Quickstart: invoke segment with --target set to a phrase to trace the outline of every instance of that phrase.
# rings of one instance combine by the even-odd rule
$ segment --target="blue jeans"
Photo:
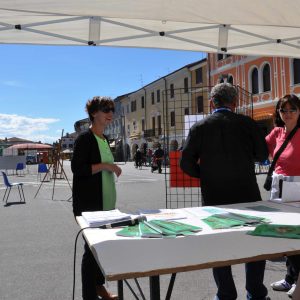
[[[266,261],[259,261],[257,262],[245,263],[246,280],[247,300],[265,300],[268,293],[267,289],[263,284],[265,265]],[[231,266],[224,267],[213,268],[213,272],[214,278],[218,288],[218,291],[215,300],[237,300],[237,293],[235,285],[232,274]]]

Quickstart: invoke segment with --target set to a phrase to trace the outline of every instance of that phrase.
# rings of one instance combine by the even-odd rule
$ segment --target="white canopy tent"
[[[85,45],[158,48],[211,52],[227,52],[231,54],[281,56],[300,57],[300,0],[229,0],[225,1],[213,0],[77,0],[0,0],[0,43],[20,44]]]

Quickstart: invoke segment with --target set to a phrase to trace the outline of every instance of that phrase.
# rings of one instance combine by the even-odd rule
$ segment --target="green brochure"
[[[125,227],[116,233],[116,235],[120,236],[129,237],[140,237],[140,233],[139,226],[137,225],[133,225],[135,226],[129,226]]]
[[[232,219],[228,219],[220,218],[217,213],[217,215],[213,215],[204,219],[201,220],[212,228],[215,229],[226,229],[239,226],[243,226],[244,224],[244,222],[237,220]]]
[[[174,221],[150,220],[152,221],[146,221],[142,222],[137,225],[133,226],[128,226],[115,233],[119,236],[130,237],[144,237],[159,238],[163,237],[172,238],[178,235],[193,235],[197,232],[202,230],[202,228],[195,226]]]
[[[144,221],[145,224],[149,227],[159,232],[163,235],[167,237],[176,237],[176,234],[172,231],[166,228],[164,228],[155,223],[154,220],[150,220],[152,221]]]
[[[257,206],[253,206],[247,207],[248,209],[262,212],[276,212],[280,211],[280,209],[266,206],[264,205],[255,205]]]
[[[131,237],[154,237],[159,238],[163,236],[162,232],[157,230],[152,227],[150,227],[144,222],[142,222],[138,224],[133,226],[128,226],[122,229],[116,233],[118,236]]]
[[[163,235],[162,231],[157,228],[156,228],[153,226],[149,226],[148,222],[145,221],[138,224],[140,233],[141,238],[142,237],[146,237],[150,238],[154,237],[159,238],[157,237],[162,237]]]
[[[212,228],[215,229],[223,229],[230,228],[238,226],[251,226],[263,223],[266,223],[270,221],[265,218],[259,217],[229,212],[224,212],[226,213],[221,213],[215,214],[202,220]]]
[[[184,235],[189,234],[187,235],[193,234],[202,230],[202,228],[200,227],[195,226],[179,222],[175,221],[174,221],[153,220],[152,219],[151,223],[157,226],[163,230],[167,230],[172,233],[176,235],[180,234]]]
[[[290,225],[270,224],[263,224],[259,225],[252,231],[247,232],[249,235],[260,236],[272,237],[283,238],[300,239],[300,225]]]

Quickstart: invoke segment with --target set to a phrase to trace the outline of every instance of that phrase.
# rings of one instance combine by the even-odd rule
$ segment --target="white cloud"
[[[34,141],[40,141],[46,143],[52,143],[61,137],[58,135],[52,136],[52,134],[47,134],[47,131],[50,132],[50,125],[59,121],[59,119],[49,118],[33,118],[24,116],[20,116],[15,114],[0,114],[0,138],[4,139],[5,137],[9,138],[14,137],[22,138]]]

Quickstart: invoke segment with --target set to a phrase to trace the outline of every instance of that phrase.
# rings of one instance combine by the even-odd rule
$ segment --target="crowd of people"
[[[278,101],[275,111],[275,127],[269,135],[265,138],[254,120],[248,117],[235,113],[238,97],[236,89],[228,83],[223,83],[215,86],[211,92],[211,100],[213,111],[211,115],[192,126],[182,151],[180,166],[184,172],[193,177],[201,179],[202,206],[231,204],[245,202],[253,202],[262,200],[255,173],[254,161],[263,161],[274,156],[292,130],[296,132],[278,160],[273,176],[271,197],[278,197],[278,178],[287,178],[300,175],[300,131],[295,129],[299,127],[300,101],[296,95],[287,95]],[[73,174],[73,208],[75,216],[79,216],[84,211],[109,210],[114,209],[116,205],[116,192],[114,176],[120,176],[122,172],[121,168],[114,162],[107,138],[104,134],[104,128],[112,122],[114,109],[114,103],[110,98],[102,97],[95,97],[87,102],[86,109],[91,121],[91,126],[89,130],[78,137],[75,143],[73,158],[71,163]],[[82,262],[82,300],[97,300],[98,296],[105,300],[114,300],[119,298],[107,291],[104,285],[105,279],[86,242]],[[268,290],[264,284],[265,260],[245,263],[247,300],[268,300]],[[238,297],[232,273],[231,266],[213,268],[213,275],[217,288],[215,300],[234,300]],[[285,278],[271,284],[273,290],[287,291],[289,296],[299,300],[299,285],[295,285],[299,277],[299,255],[287,257],[287,273]],[[154,153],[150,148],[147,153],[147,160],[156,163],[158,171],[162,172],[161,165],[165,154],[159,145]],[[143,156],[141,150],[137,149],[134,159],[137,168],[141,166]]]

